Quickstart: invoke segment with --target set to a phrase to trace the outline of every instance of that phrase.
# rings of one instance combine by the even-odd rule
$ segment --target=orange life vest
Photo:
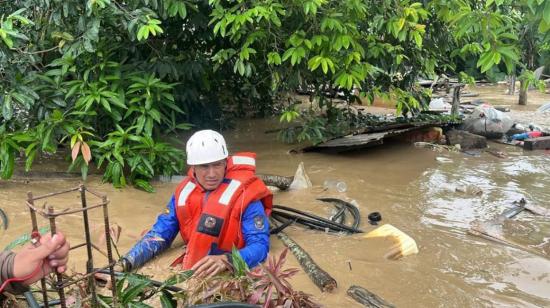
[[[261,200],[267,215],[271,215],[272,203],[272,193],[259,178],[255,177],[255,153],[245,152],[228,157],[225,178],[218,188],[210,192],[206,199],[206,192],[196,180],[193,168],[189,170],[188,175],[178,186],[175,193],[176,213],[182,238],[187,243],[186,252],[171,265],[182,264],[183,269],[189,269],[202,258],[207,255],[213,246],[221,250],[230,252],[233,247],[243,248],[245,244],[242,233],[241,226],[242,215],[251,202]]]

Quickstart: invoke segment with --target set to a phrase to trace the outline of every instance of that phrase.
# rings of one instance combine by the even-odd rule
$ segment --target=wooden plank
[[[546,217],[550,217],[550,209],[534,204],[529,203],[524,205],[525,209],[533,213],[533,214],[540,215]]]
[[[367,134],[349,135],[331,140],[314,146],[307,147],[302,150],[304,152],[308,152],[328,150],[330,151],[339,152],[359,149],[366,148],[371,146],[383,144],[383,138],[395,136],[420,128],[414,127],[409,128],[392,130],[384,132],[369,133]]]
[[[550,149],[550,136],[546,136],[542,137],[529,139],[524,140],[524,149],[529,150],[539,150]]]
[[[305,152],[331,152],[336,153],[367,148],[370,147],[383,144],[385,138],[398,136],[408,132],[430,127],[452,127],[461,123],[459,122],[431,122],[426,121],[422,122],[398,123],[367,127],[359,129],[352,134],[332,139],[320,144],[315,145],[292,151],[298,153]]]

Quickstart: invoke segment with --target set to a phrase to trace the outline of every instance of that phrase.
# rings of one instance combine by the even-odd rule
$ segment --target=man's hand
[[[13,277],[23,277],[32,273],[35,271],[36,267],[40,265],[41,267],[37,274],[23,282],[25,285],[29,285],[37,281],[52,272],[53,272],[56,267],[58,273],[63,273],[66,269],[66,265],[68,260],[69,244],[62,233],[59,232],[52,237],[51,234],[46,234],[40,238],[40,245],[36,247],[32,245],[25,246],[14,258],[13,271]]]
[[[199,278],[210,278],[226,270],[231,269],[231,265],[226,255],[208,255],[203,258],[199,261],[190,269],[194,271],[193,276]]]

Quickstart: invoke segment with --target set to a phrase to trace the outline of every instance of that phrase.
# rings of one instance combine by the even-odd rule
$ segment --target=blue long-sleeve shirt
[[[137,243],[133,247],[124,257],[132,264],[132,268],[139,267],[168,248],[176,237],[179,231],[179,225],[176,213],[176,205],[175,198],[173,195],[167,206],[168,212],[159,215],[156,222],[148,233]],[[251,269],[266,259],[269,251],[269,223],[261,201],[253,201],[243,213],[241,230],[245,241],[245,246],[239,250],[241,256]],[[209,251],[209,255],[219,255],[227,252],[221,250]],[[260,219],[263,219],[263,225],[256,222]]]

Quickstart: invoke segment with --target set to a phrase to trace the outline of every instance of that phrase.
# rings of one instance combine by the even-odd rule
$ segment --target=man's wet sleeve
[[[147,232],[139,242],[135,244],[129,252],[124,257],[130,262],[132,270],[139,267],[169,247],[177,235],[179,230],[179,226],[175,210],[175,198],[173,195],[167,206],[168,212],[159,215],[156,222],[153,226],[151,230]]]
[[[247,264],[249,268],[253,268],[266,259],[269,252],[269,223],[267,215],[266,215],[261,201],[253,201],[247,208],[243,214],[242,221],[242,231],[246,246],[239,250],[242,257]]]

